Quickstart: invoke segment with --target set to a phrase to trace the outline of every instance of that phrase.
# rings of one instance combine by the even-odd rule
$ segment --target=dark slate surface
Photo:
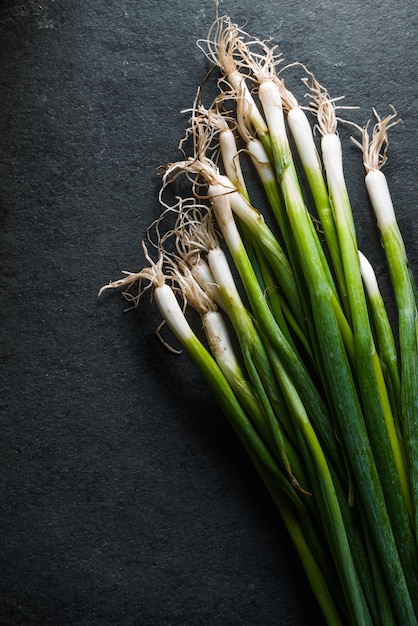
[[[102,626],[201,626],[305,625],[317,618],[315,606],[281,524],[262,487],[189,358],[168,354],[155,338],[156,312],[145,300],[138,314],[125,313],[117,295],[96,299],[98,288],[124,270],[138,268],[141,240],[150,221],[158,215],[156,168],[178,156],[176,148],[187,120],[179,111],[190,106],[208,65],[196,46],[196,39],[205,35],[216,13],[213,0],[134,1],[84,0],[3,0],[0,9],[0,141],[1,429],[1,530],[0,622],[5,625]],[[256,35],[274,38],[288,60],[306,62],[334,95],[345,94],[347,104],[362,104],[363,122],[374,105],[384,114],[391,102],[405,122],[394,130],[386,169],[414,270],[418,272],[416,171],[417,167],[417,15],[414,1],[295,0],[291,3],[230,0],[219,8]],[[362,168],[356,149],[347,147],[346,168],[362,248],[374,260],[380,277],[385,268],[362,184]]]

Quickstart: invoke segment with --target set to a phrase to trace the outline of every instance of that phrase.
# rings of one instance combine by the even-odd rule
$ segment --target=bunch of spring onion
[[[218,18],[200,47],[219,70],[219,95],[205,108],[201,91],[194,102],[180,160],[165,167],[160,198],[163,211],[150,230],[144,252],[148,266],[102,288],[118,288],[137,305],[140,294],[149,287],[164,321],[198,365],[269,491],[286,526],[327,624],[416,626],[418,619],[418,374],[416,289],[382,167],[387,159],[387,130],[396,123],[394,113],[383,119],[378,116],[370,136],[368,123],[354,140],[362,151],[366,184],[385,251],[398,318],[390,320],[371,262],[358,248],[355,225],[344,177],[342,144],[338,132],[337,103],[307,70],[303,79],[309,101],[303,108],[285,84],[276,48],[254,39],[225,17]],[[255,207],[251,196],[260,185],[269,206],[265,216]],[[189,322],[188,306],[202,318],[198,333]],[[167,202],[167,190],[178,185],[175,203]],[[130,288],[139,281],[141,288],[135,297]],[[315,138],[313,128],[319,129],[320,141]]]

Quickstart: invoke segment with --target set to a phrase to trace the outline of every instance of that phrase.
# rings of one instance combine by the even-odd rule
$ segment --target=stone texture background
[[[156,339],[157,311],[144,300],[138,313],[125,313],[117,295],[96,298],[98,287],[141,264],[140,242],[149,223],[159,214],[157,167],[178,157],[177,147],[188,119],[181,111],[190,106],[209,65],[195,43],[205,35],[215,16],[215,1],[99,0],[3,0],[0,9],[0,366],[1,530],[0,622],[6,626],[242,626],[305,625],[321,621],[281,522],[234,436],[188,357],[169,354]],[[355,119],[366,121],[374,105],[383,115],[393,103],[404,122],[394,130],[386,169],[413,268],[418,274],[417,207],[417,15],[414,1],[315,0],[286,2],[227,0],[219,8],[252,34],[278,42],[287,61],[304,61],[333,95],[345,95],[347,104],[362,106]],[[346,149],[346,172],[362,249],[370,256],[387,291],[383,258],[362,182],[362,167],[357,150],[348,144],[350,129],[342,128]]]

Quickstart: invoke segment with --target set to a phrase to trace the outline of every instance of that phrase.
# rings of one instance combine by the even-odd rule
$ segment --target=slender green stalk
[[[185,159],[166,166],[160,198],[167,216],[176,215],[175,228],[161,229],[162,218],[156,222],[158,261],[154,263],[143,248],[150,266],[101,288],[129,286],[123,295],[136,306],[143,291],[150,288],[163,319],[199,368],[281,514],[327,623],[331,626],[418,626],[418,328],[417,291],[385,178],[379,169],[386,160],[388,130],[397,112],[377,122],[370,142],[366,127],[362,131],[362,148],[366,186],[376,215],[398,310],[397,336],[394,332],[371,265],[358,250],[355,223],[344,178],[342,149],[337,130],[336,103],[309,72],[310,111],[315,113],[322,144],[319,155],[308,118],[276,71],[280,58],[275,47],[251,37],[225,17],[217,18],[201,49],[221,71],[220,93],[209,110],[203,107],[200,88],[192,109],[191,125],[180,145]],[[253,191],[244,177],[241,160],[244,151],[249,156],[270,207],[265,219],[252,203]],[[191,184],[192,202],[177,197],[174,207],[163,202],[163,190],[183,171]],[[186,304],[198,310],[208,349],[203,345],[185,318]],[[193,155],[186,156],[187,139],[193,142]],[[168,253],[164,249],[173,234],[176,242]],[[139,292],[132,296],[129,289],[139,280]],[[295,162],[303,168],[301,186]],[[179,306],[178,289],[182,291],[184,310]]]
[[[368,123],[362,130],[362,142],[353,139],[354,143],[363,151],[363,162],[366,172],[365,180],[367,189],[376,218],[387,260],[398,310],[398,333],[400,357],[400,418],[408,465],[413,506],[413,518],[416,545],[418,541],[418,332],[418,316],[417,311],[416,284],[408,262],[405,247],[397,221],[387,180],[381,169],[386,162],[388,149],[388,129],[398,124],[400,120],[393,121],[397,115],[393,108],[393,113],[383,119],[373,110],[377,120],[370,139],[368,131]]]
[[[376,216],[389,268],[398,309],[399,341],[400,350],[401,406],[402,424],[406,451],[408,458],[411,489],[414,506],[414,513],[416,541],[418,542],[417,522],[418,518],[418,349],[416,328],[417,320],[417,310],[413,286],[411,282],[406,252],[401,234],[396,219],[386,179],[383,173],[379,170],[370,170],[366,176],[366,184]]]
[[[258,427],[264,435],[266,442],[270,442],[270,446],[273,454],[277,454],[290,478],[298,485],[303,480],[300,473],[297,479],[290,457],[295,458],[297,467],[299,464],[296,457],[289,445],[280,425],[285,416],[281,411],[280,400],[274,390],[273,376],[264,347],[255,329],[250,316],[242,303],[231,272],[222,249],[213,249],[208,252],[208,260],[232,323],[236,330],[246,368],[259,404],[259,409],[252,407],[252,413],[256,418]],[[215,337],[219,343],[219,329]],[[288,424],[287,431],[292,431]]]
[[[356,623],[365,625],[372,623],[353,559],[338,499],[326,458],[306,413],[304,406],[284,368],[281,368],[281,383],[286,395],[291,412],[308,446],[311,457],[313,470],[310,474],[316,487],[315,493],[318,500],[318,505],[328,532],[328,538],[333,548],[333,552],[352,620]]]
[[[267,450],[251,425],[240,405],[236,400],[234,394],[221,370],[191,330],[184,317],[171,289],[164,284],[155,288],[154,295],[157,305],[166,322],[201,370],[213,392],[219,404],[223,409],[244,445],[263,479],[274,494],[274,500],[282,516],[297,549],[303,557],[303,563],[309,578],[312,580],[312,588],[320,604],[327,619],[330,624],[340,624],[339,618],[327,586],[320,570],[302,534],[298,520],[291,511],[291,502],[295,505],[296,499],[295,492],[289,491]],[[286,500],[277,489],[278,483],[289,498],[291,495],[290,501]],[[302,505],[298,504],[297,509]]]
[[[251,367],[250,378],[254,385],[254,388],[247,379],[234,352],[226,326],[220,313],[216,311],[201,312],[202,322],[211,352],[230,385],[236,396],[264,441],[267,448],[278,463],[282,464],[294,486],[298,488],[303,485],[305,489],[309,489],[309,481],[297,453],[280,428],[268,395],[264,389],[262,378],[258,374],[249,354],[244,354],[244,362]],[[267,379],[271,388],[271,377]],[[281,408],[279,417],[283,417]]]
[[[235,224],[229,204],[230,194],[225,195],[223,187],[212,189],[211,197],[217,221],[219,225],[240,276],[253,311],[266,336],[279,355],[284,364],[287,368],[300,394],[304,399],[306,408],[324,445],[334,459],[338,459],[339,454],[332,425],[324,403],[305,366],[298,355],[294,351],[277,325],[261,290]]]
[[[398,358],[394,336],[385,305],[377,281],[372,265],[361,251],[359,254],[361,272],[368,298],[375,328],[379,357],[383,364],[385,377],[391,393],[392,401],[392,408],[393,412],[398,412],[397,402],[400,395],[400,379],[398,363]]]
[[[343,264],[347,285],[352,320],[358,378],[360,382],[362,391],[362,400],[365,407],[365,412],[371,421],[369,429],[376,433],[376,451],[380,448],[380,444],[388,440],[387,433],[380,428],[385,423],[389,435],[395,431],[392,413],[385,403],[385,389],[378,384],[382,377],[379,364],[375,355],[375,350],[361,274],[360,262],[355,234],[351,228],[352,220],[350,203],[345,185],[342,167],[341,148],[340,141],[337,135],[324,135],[322,140],[323,156],[333,205]],[[398,441],[396,436],[389,436],[393,454],[396,458],[400,458]],[[390,464],[390,455],[383,453],[382,467],[388,475]],[[403,483],[403,494],[407,491],[407,486]],[[404,469],[400,474],[405,475]]]
[[[255,238],[279,280],[279,284],[301,327],[305,328],[305,321],[301,313],[303,311],[302,307],[301,298],[292,268],[287,257],[270,228],[266,224],[263,217],[257,210],[253,208],[243,196],[236,191],[231,192],[231,185],[228,178],[220,177],[218,189],[211,185],[209,193],[212,198],[215,195],[228,194],[231,208],[238,217],[245,225],[248,230]]]
[[[361,494],[370,519],[374,537],[379,549],[399,617],[406,624],[416,623],[403,568],[399,556],[380,481],[357,393],[345,352],[337,322],[330,306],[330,290],[316,244],[313,240],[309,218],[301,192],[286,134],[281,101],[273,82],[260,83],[259,95],[269,127],[278,178],[282,186],[285,202],[301,255],[311,261],[304,266],[312,300],[312,307],[323,358],[340,426]],[[365,394],[365,400],[370,399],[372,410],[376,409],[376,396]],[[402,533],[408,539],[404,515],[402,520]],[[397,501],[396,512],[402,514],[402,501]],[[383,442],[376,442],[377,446],[383,447],[387,441],[387,436]],[[393,499],[399,495],[399,488],[397,493],[390,492]],[[366,354],[367,360],[371,368],[370,354]],[[345,239],[352,231],[350,224]],[[356,266],[359,263],[356,246]],[[360,327],[358,333],[363,333]]]
[[[341,148],[339,137],[335,134],[323,136],[321,144],[324,163],[339,241],[352,319],[356,369],[364,415],[388,509],[397,548],[402,564],[406,584],[411,590],[412,598],[418,594],[416,575],[417,549],[411,530],[407,506],[409,486],[405,480],[407,476],[390,405],[387,401],[386,389],[379,361],[375,350],[361,275],[357,244],[348,194],[345,185],[342,167]]]
[[[273,273],[270,266],[261,252],[259,251],[258,260],[263,280],[263,291],[264,291],[271,310],[275,319],[291,346],[295,346],[293,336],[302,345],[304,350],[308,356],[310,363],[314,358],[310,344],[299,326],[290,309],[277,286]],[[292,334],[288,331],[290,327]]]
[[[222,157],[222,161],[227,177],[224,181],[229,190],[229,182],[235,187],[244,200],[239,199],[235,201],[235,207],[244,206],[237,210],[241,217],[241,226],[248,254],[251,255],[251,262],[255,270],[258,265],[260,284],[265,285],[265,278],[268,273],[267,284],[271,287],[276,284],[273,294],[268,294],[270,305],[274,307],[276,320],[280,320],[279,324],[288,341],[292,344],[292,338],[289,332],[284,311],[293,330],[312,360],[312,352],[305,336],[291,311],[291,307],[295,308],[295,303],[287,304],[281,293],[280,279],[283,275],[282,265],[287,265],[288,261],[283,261],[278,272],[278,283],[275,283],[270,265],[263,256],[263,249],[267,240],[271,241],[270,232],[266,238],[265,233],[259,233],[259,215],[252,209],[249,195],[242,172],[239,153],[234,134],[229,127],[224,117],[216,111],[207,113],[209,123],[220,129],[219,136],[219,146]],[[280,232],[287,243],[287,248],[291,256],[293,247],[290,228],[280,196],[273,169],[261,141],[255,138],[247,127],[245,115],[241,112],[238,124],[241,134],[246,140],[247,150],[258,173],[271,207],[280,227]],[[273,259],[273,266],[277,267],[276,263],[283,253],[276,240],[272,248],[272,253],[267,255]],[[237,109],[237,117],[242,107],[242,102],[238,98]],[[296,259],[290,256],[291,266],[295,268]],[[298,296],[296,307],[300,304]],[[299,297],[301,292],[299,287]]]
[[[335,603],[335,593],[332,592],[332,586],[333,579],[330,577],[326,578],[311,549],[308,543],[301,527],[298,523],[291,506],[283,496],[277,490],[271,480],[261,466],[259,472],[262,477],[269,491],[272,498],[281,514],[283,521],[299,555],[312,590],[317,600],[327,624],[330,626],[342,626],[339,610]]]
[[[276,464],[237,399],[224,375],[214,359],[195,335],[188,323],[171,288],[165,284],[155,286],[154,293],[155,301],[166,323],[199,367],[213,392],[218,403],[228,417],[239,436],[243,439],[265,468],[272,475],[277,477],[278,473]]]
[[[283,521],[297,551],[311,587],[321,609],[327,624],[331,626],[342,626],[343,622],[340,617],[341,605],[336,603],[342,593],[336,584],[338,580],[328,565],[327,556],[323,552],[323,544],[318,538],[312,525],[308,520],[307,516],[301,515],[301,510],[294,506],[293,497],[289,497],[290,484],[285,482],[284,489],[280,482],[273,479],[260,462],[249,447],[245,446],[257,470],[281,515]]]
[[[347,304],[347,290],[346,281],[342,265],[338,239],[327,188],[324,178],[321,161],[314,141],[312,128],[305,113],[289,96],[289,92],[285,90],[288,105],[287,120],[297,151],[298,156],[302,164],[309,186],[329,251],[333,268],[339,288],[339,293],[344,306],[345,313],[349,316],[349,308]],[[281,83],[282,93],[284,89],[283,83]]]
[[[275,175],[274,168],[260,140],[251,137],[247,130],[247,150],[258,174],[275,219],[279,228],[279,235],[283,241],[285,250],[292,267],[294,276],[297,285],[304,323],[301,327],[300,318],[295,317],[293,302],[283,302],[282,310],[291,313],[287,318],[296,335],[303,345],[311,362],[313,358],[313,352],[310,343],[314,340],[310,326],[311,315],[310,304],[306,297],[307,290],[300,260],[297,254],[294,239],[280,189]],[[260,257],[265,257],[264,266],[270,266],[269,274],[275,277],[274,285],[280,286],[281,274],[275,271],[275,261],[276,255],[265,246],[265,240],[254,232],[253,243],[258,249]],[[272,279],[269,284],[273,284]]]

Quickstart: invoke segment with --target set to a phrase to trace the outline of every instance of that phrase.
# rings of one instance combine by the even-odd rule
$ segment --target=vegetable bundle
[[[217,400],[248,453],[280,512],[328,624],[412,625],[418,622],[418,340],[416,290],[382,166],[387,158],[389,128],[397,123],[395,111],[383,119],[375,112],[375,126],[355,127],[356,143],[363,157],[366,185],[385,253],[398,315],[390,320],[372,265],[358,247],[355,223],[345,182],[342,145],[338,131],[337,102],[306,68],[302,67],[309,104],[302,107],[287,86],[277,49],[247,34],[225,17],[217,18],[201,48],[219,72],[218,94],[207,108],[200,89],[191,110],[190,125],[181,144],[182,159],[165,167],[160,198],[163,213],[149,229],[147,244],[142,244],[147,266],[101,288],[123,288],[123,295],[137,306],[141,293],[150,288],[163,319],[202,371]],[[202,322],[194,330],[188,316],[188,306],[198,313]],[[264,213],[256,209],[262,189]],[[176,186],[175,200],[167,198]]]

